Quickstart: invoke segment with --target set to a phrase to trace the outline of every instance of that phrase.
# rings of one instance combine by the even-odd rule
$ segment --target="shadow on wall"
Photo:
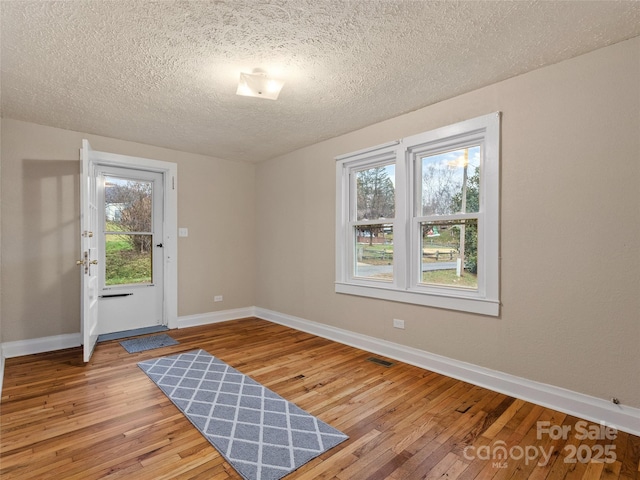
[[[75,263],[80,252],[79,229],[79,172],[80,164],[78,160],[37,160],[25,159],[23,163],[23,220],[21,235],[22,243],[17,248],[22,250],[17,258],[21,259],[24,304],[21,328],[26,330],[21,338],[32,338],[80,331],[80,283],[79,268]]]

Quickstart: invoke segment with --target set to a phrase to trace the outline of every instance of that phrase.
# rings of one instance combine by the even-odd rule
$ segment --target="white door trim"
[[[177,167],[176,163],[97,151],[93,151],[96,165],[139,169],[162,173],[164,185],[164,210],[163,241],[165,257],[164,282],[164,313],[163,317],[166,321],[169,328],[178,328],[177,309]]]

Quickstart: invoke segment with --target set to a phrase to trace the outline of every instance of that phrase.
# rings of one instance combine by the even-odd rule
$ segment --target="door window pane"
[[[421,170],[422,180],[421,185],[422,207],[420,216],[453,214],[458,213],[479,212],[479,184],[480,146],[475,146],[442,153],[421,158]]]
[[[360,170],[356,173],[357,191],[357,197],[356,201],[357,211],[356,221],[365,220],[375,220],[381,218],[394,218],[395,214],[395,164]]]
[[[104,200],[105,222],[104,228],[105,236],[105,286],[132,284],[149,284],[153,282],[152,271],[152,213],[153,182],[148,181],[110,176],[105,176]]]
[[[477,254],[478,250],[477,219],[443,222],[421,222],[421,247],[422,253],[420,282],[426,284],[477,289]]]
[[[355,259],[354,276],[387,281],[393,281],[393,224],[377,224],[375,225],[360,225],[355,227]]]
[[[152,235],[140,234],[116,234],[106,232],[105,237],[106,242],[105,257],[105,286],[131,284],[152,283]]]
[[[129,232],[152,232],[152,182],[106,176],[105,181],[105,220],[107,224],[106,230]]]

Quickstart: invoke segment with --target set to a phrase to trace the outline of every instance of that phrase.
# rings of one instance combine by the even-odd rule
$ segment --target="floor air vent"
[[[375,357],[371,357],[367,359],[367,361],[386,367],[390,367],[394,365],[394,363],[384,360]]]

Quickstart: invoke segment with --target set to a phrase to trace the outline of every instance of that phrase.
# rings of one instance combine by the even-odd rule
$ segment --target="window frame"
[[[496,112],[415,135],[396,141],[336,157],[336,293],[347,294],[494,316],[500,314],[499,287],[499,256],[500,136],[500,112]],[[354,276],[355,249],[353,219],[354,172],[388,163],[395,157],[395,219],[385,219],[377,223],[392,223],[394,252],[393,282]],[[425,219],[446,220],[469,218],[478,218],[478,289],[473,289],[421,283],[422,257],[420,226]],[[477,145],[481,147],[479,212],[444,215],[422,215],[421,206],[421,167],[421,159],[426,155]]]

